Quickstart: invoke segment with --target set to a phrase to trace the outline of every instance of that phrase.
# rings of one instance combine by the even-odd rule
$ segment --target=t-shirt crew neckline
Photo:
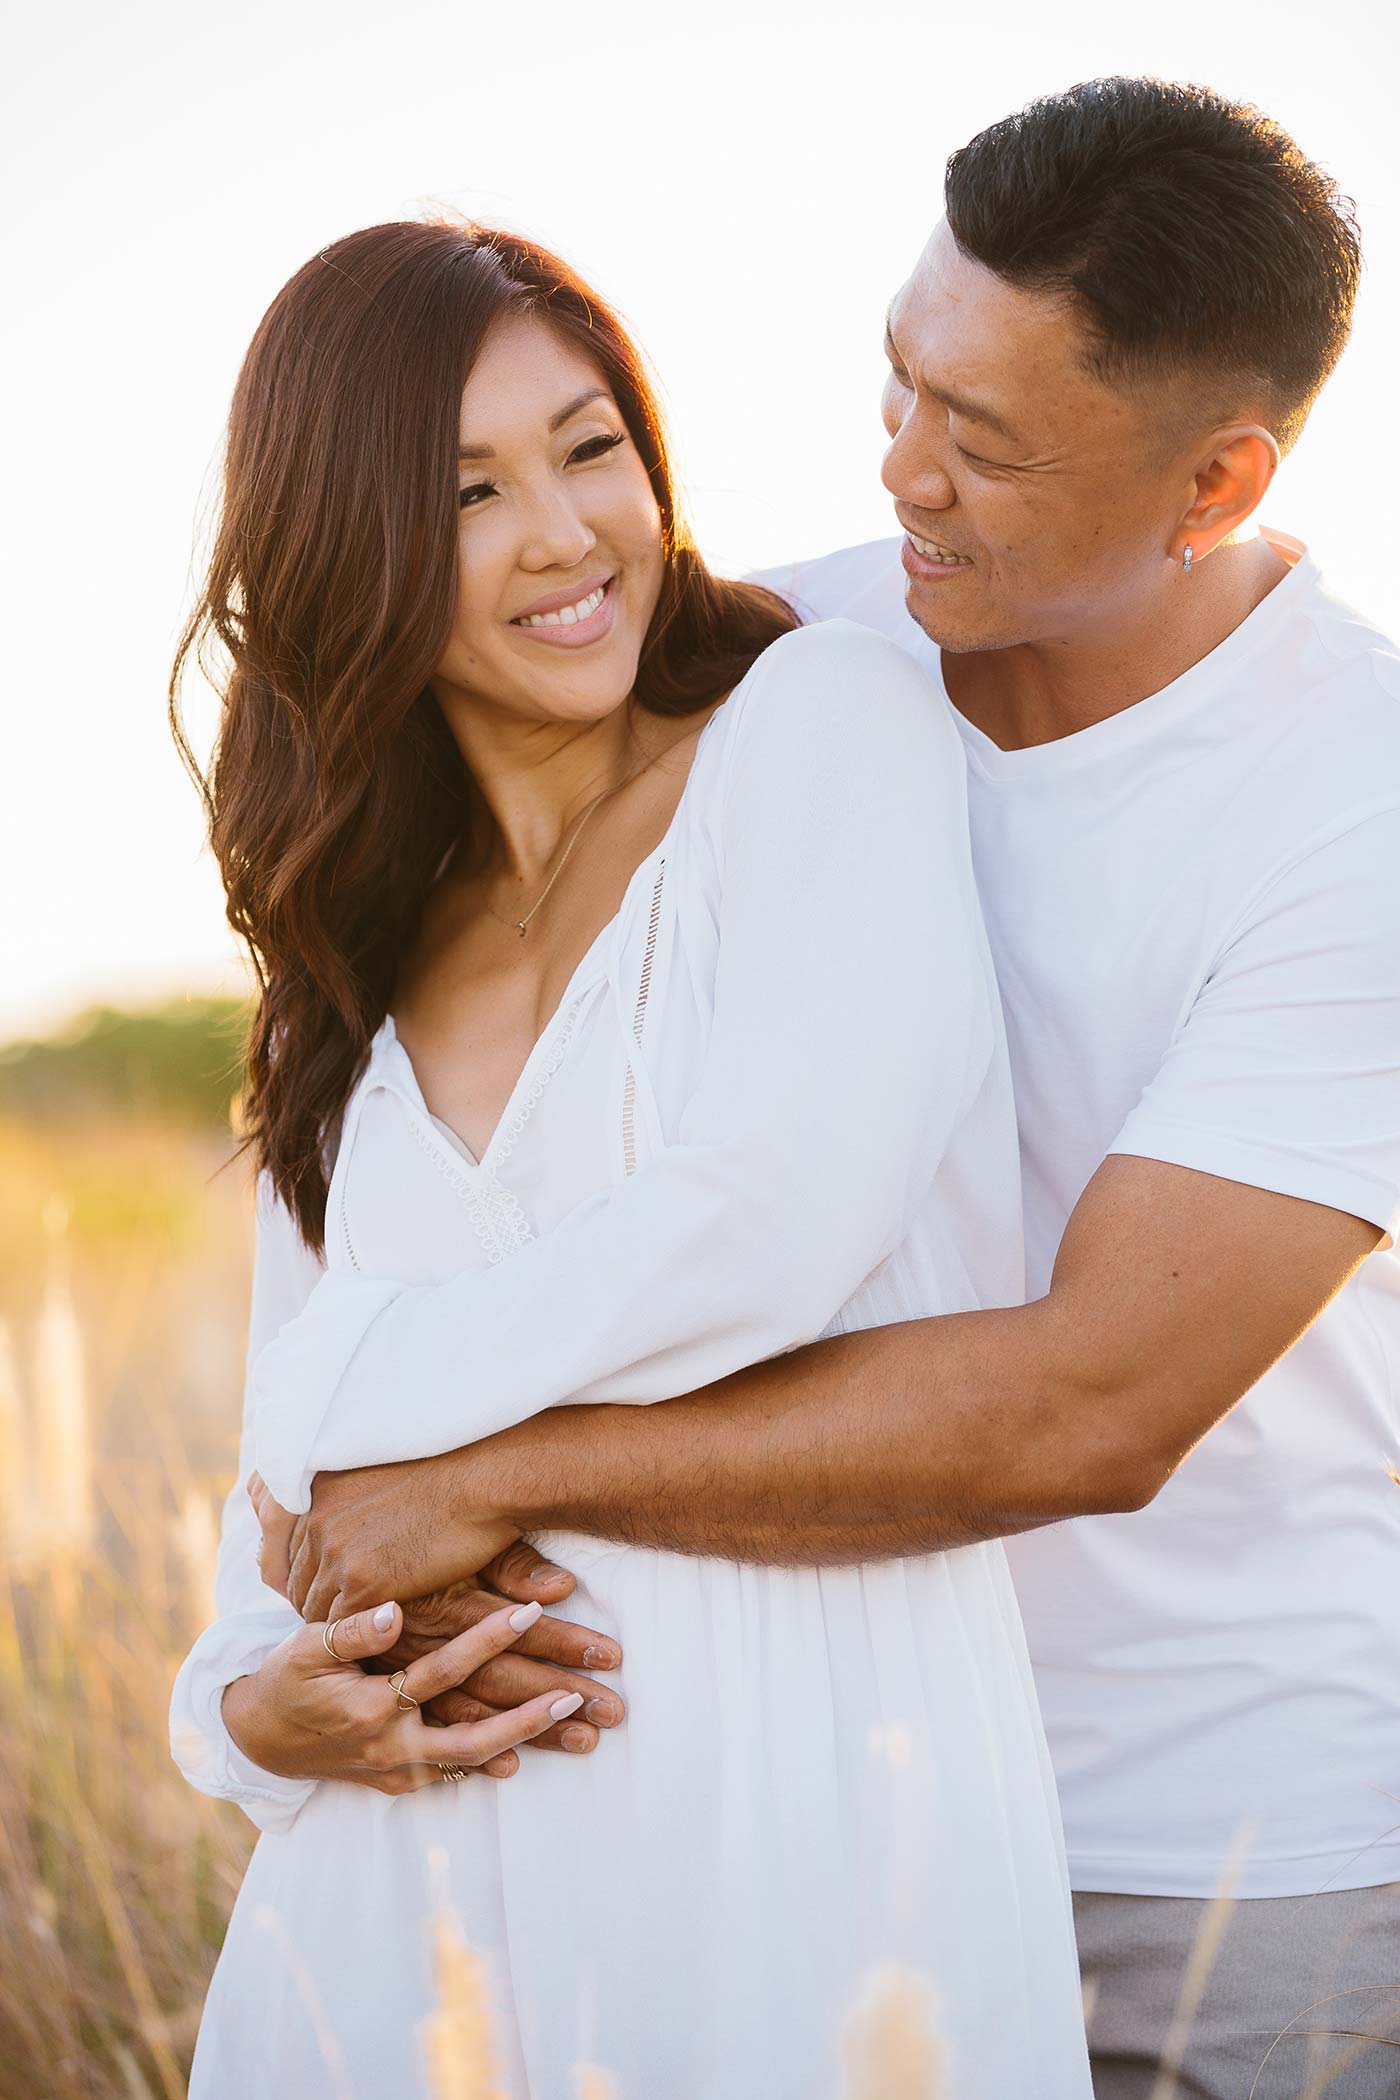
[[[1099,722],[1046,743],[1005,750],[963,715],[947,695],[939,650],[932,650],[933,669],[965,746],[968,761],[984,778],[995,779],[1061,774],[1123,754],[1134,745],[1175,726],[1218,692],[1220,681],[1274,642],[1278,632],[1321,579],[1315,562],[1300,540],[1266,527],[1260,534],[1289,565],[1289,571],[1222,642],[1168,685]]]

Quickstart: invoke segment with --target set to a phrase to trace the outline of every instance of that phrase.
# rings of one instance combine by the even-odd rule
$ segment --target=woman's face
[[[592,722],[619,707],[632,691],[642,648],[663,580],[663,525],[648,475],[600,369],[540,319],[523,316],[498,322],[490,333],[463,392],[460,421],[459,597],[452,635],[433,681],[443,700],[455,696],[526,721]]]

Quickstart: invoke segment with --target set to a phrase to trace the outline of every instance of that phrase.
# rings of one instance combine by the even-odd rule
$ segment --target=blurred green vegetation
[[[48,1039],[16,1041],[0,1049],[0,1114],[39,1120],[100,1112],[168,1118],[194,1127],[228,1129],[231,1103],[239,1090],[243,1041],[249,1012],[243,999],[186,996],[145,1011],[124,1011],[105,1006],[91,1008]]]

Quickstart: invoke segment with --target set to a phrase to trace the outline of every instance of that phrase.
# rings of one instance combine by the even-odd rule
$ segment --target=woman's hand
[[[400,1637],[403,1617],[396,1603],[357,1613],[333,1624],[334,1656],[326,1648],[323,1624],[310,1624],[287,1638],[252,1675],[234,1681],[225,1691],[222,1714],[234,1743],[254,1764],[285,1777],[348,1779],[395,1795],[443,1780],[445,1766],[484,1771],[495,1777],[509,1777],[519,1766],[513,1747],[544,1733],[582,1705],[580,1694],[558,1687],[512,1709],[482,1719],[445,1726],[430,1726],[415,1707],[402,1708],[390,1679],[363,1671],[360,1660],[388,1652]],[[407,1667],[401,1689],[419,1706],[452,1687],[513,1645],[541,1614],[537,1604],[506,1607]]]

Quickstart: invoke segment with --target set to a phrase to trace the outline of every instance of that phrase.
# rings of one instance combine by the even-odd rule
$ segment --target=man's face
[[[890,440],[882,475],[908,536],[903,549],[909,611],[934,642],[956,653],[1072,641],[1141,615],[1165,577],[1170,539],[1190,490],[1192,449],[1172,451],[1149,398],[1110,388],[1086,370],[1084,325],[1064,301],[1055,296],[1017,290],[959,251],[944,222],[890,309],[887,349],[892,364],[881,407]]]

